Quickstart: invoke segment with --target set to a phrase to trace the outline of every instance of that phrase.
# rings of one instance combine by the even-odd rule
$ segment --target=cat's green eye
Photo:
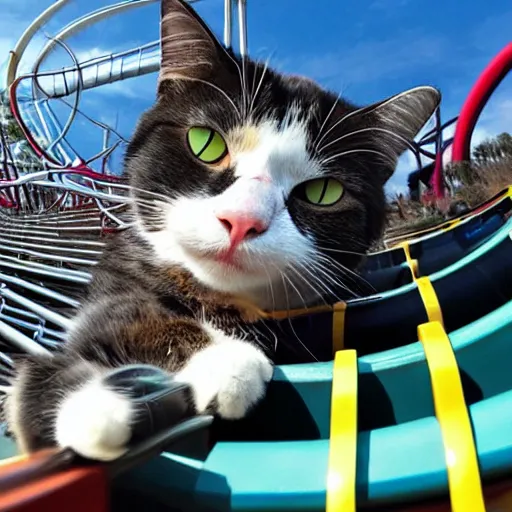
[[[190,149],[196,157],[205,163],[210,164],[215,164],[221,161],[228,153],[227,146],[221,135],[216,131],[212,129],[204,127],[193,127],[188,130],[187,138]]]
[[[328,206],[333,204],[340,200],[344,192],[344,187],[340,182],[332,178],[321,178],[319,179],[312,180],[304,184],[304,193],[306,200],[315,205]]]

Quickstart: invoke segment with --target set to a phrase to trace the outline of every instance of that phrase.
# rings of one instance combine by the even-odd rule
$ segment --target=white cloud
[[[77,60],[81,63],[85,62],[101,57],[112,54],[111,50],[98,47],[93,47],[88,49],[82,49],[73,52]]]

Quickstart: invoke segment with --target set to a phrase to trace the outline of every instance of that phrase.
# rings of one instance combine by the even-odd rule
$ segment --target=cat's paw
[[[216,414],[225,419],[241,419],[258,402],[263,398],[268,383],[271,379],[273,374],[273,365],[263,352],[251,344],[222,335],[220,342],[214,343],[196,354],[191,358],[183,370],[176,375],[176,379],[189,384],[192,388],[196,410],[200,413],[204,413],[213,406]]]
[[[129,398],[108,388],[99,380],[90,381],[79,389],[68,394],[60,406],[56,418],[55,431],[56,441],[59,446],[72,448],[78,454],[91,459],[106,461],[115,459],[126,453],[131,435],[134,416],[134,409]]]

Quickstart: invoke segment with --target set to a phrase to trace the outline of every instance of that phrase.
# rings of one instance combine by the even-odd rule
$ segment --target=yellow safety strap
[[[341,301],[331,305],[325,305],[315,306],[308,308],[304,308],[284,310],[277,310],[268,312],[254,307],[250,308],[254,311],[258,318],[280,320],[319,313],[330,312],[336,313],[344,312],[346,308],[346,302]]]
[[[334,361],[332,384],[331,411],[330,436],[326,495],[326,512],[356,512],[356,468],[357,446],[357,411],[358,377],[357,354],[355,350],[344,350],[336,353]]]
[[[486,512],[479,470],[478,461],[472,430],[461,382],[457,364],[450,341],[441,323],[434,321],[418,326],[418,335],[424,350],[430,373],[436,416],[441,429],[446,461],[451,505],[452,512]]]
[[[333,355],[344,348],[344,336],[345,314],[347,306],[345,302],[340,301],[332,305],[319,306],[308,308],[304,308],[292,310],[267,312],[253,307],[255,318],[279,320],[318,313],[328,312],[332,312],[332,339]]]
[[[333,322],[332,333],[333,353],[335,354],[344,348],[344,328],[345,320],[346,302],[338,302],[333,305]]]
[[[445,232],[449,231],[454,228],[459,224],[460,224],[462,219],[460,218],[456,219],[453,219],[455,220],[449,222],[448,225],[442,228],[442,231]]]
[[[429,322],[437,321],[444,325],[442,313],[439,301],[436,294],[432,283],[428,277],[424,276],[415,280],[426,311]]]
[[[406,261],[411,271],[414,280],[416,280],[418,275],[418,263],[416,259],[411,258],[409,242],[404,242],[399,245],[401,246],[405,254],[406,260]]]
[[[324,305],[320,306],[316,306],[309,308],[304,308],[284,310],[277,310],[268,312],[257,308],[253,308],[256,315],[260,318],[267,319],[280,320],[318,313],[327,312],[332,311],[333,307],[330,305]]]
[[[404,242],[401,245],[405,253],[407,263],[410,267],[413,279],[416,284],[426,311],[429,322],[437,321],[444,325],[442,313],[440,304],[431,281],[428,276],[418,277],[418,263],[416,259],[411,259],[409,242]]]

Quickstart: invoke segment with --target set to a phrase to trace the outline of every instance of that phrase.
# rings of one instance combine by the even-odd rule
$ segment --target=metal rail
[[[45,96],[53,99],[70,95],[77,91],[79,86],[84,90],[159,71],[161,54],[159,41],[154,41],[142,46],[125,51],[102,56],[79,64],[48,72],[38,79],[38,84]],[[33,66],[34,73],[56,47],[57,41],[62,42],[93,24],[116,14],[156,2],[158,0],[130,0],[99,9],[79,18],[60,31],[45,45]],[[58,10],[55,4],[38,17],[17,44],[13,53],[18,57],[9,64],[7,83],[9,87],[16,78],[17,66],[28,44],[37,31]],[[241,56],[247,55],[247,0],[238,0],[239,50]],[[233,0],[225,0],[224,15],[224,43],[228,48],[232,48],[233,12]],[[67,0],[60,0],[58,8],[62,7]],[[200,0],[187,0],[192,4]]]

